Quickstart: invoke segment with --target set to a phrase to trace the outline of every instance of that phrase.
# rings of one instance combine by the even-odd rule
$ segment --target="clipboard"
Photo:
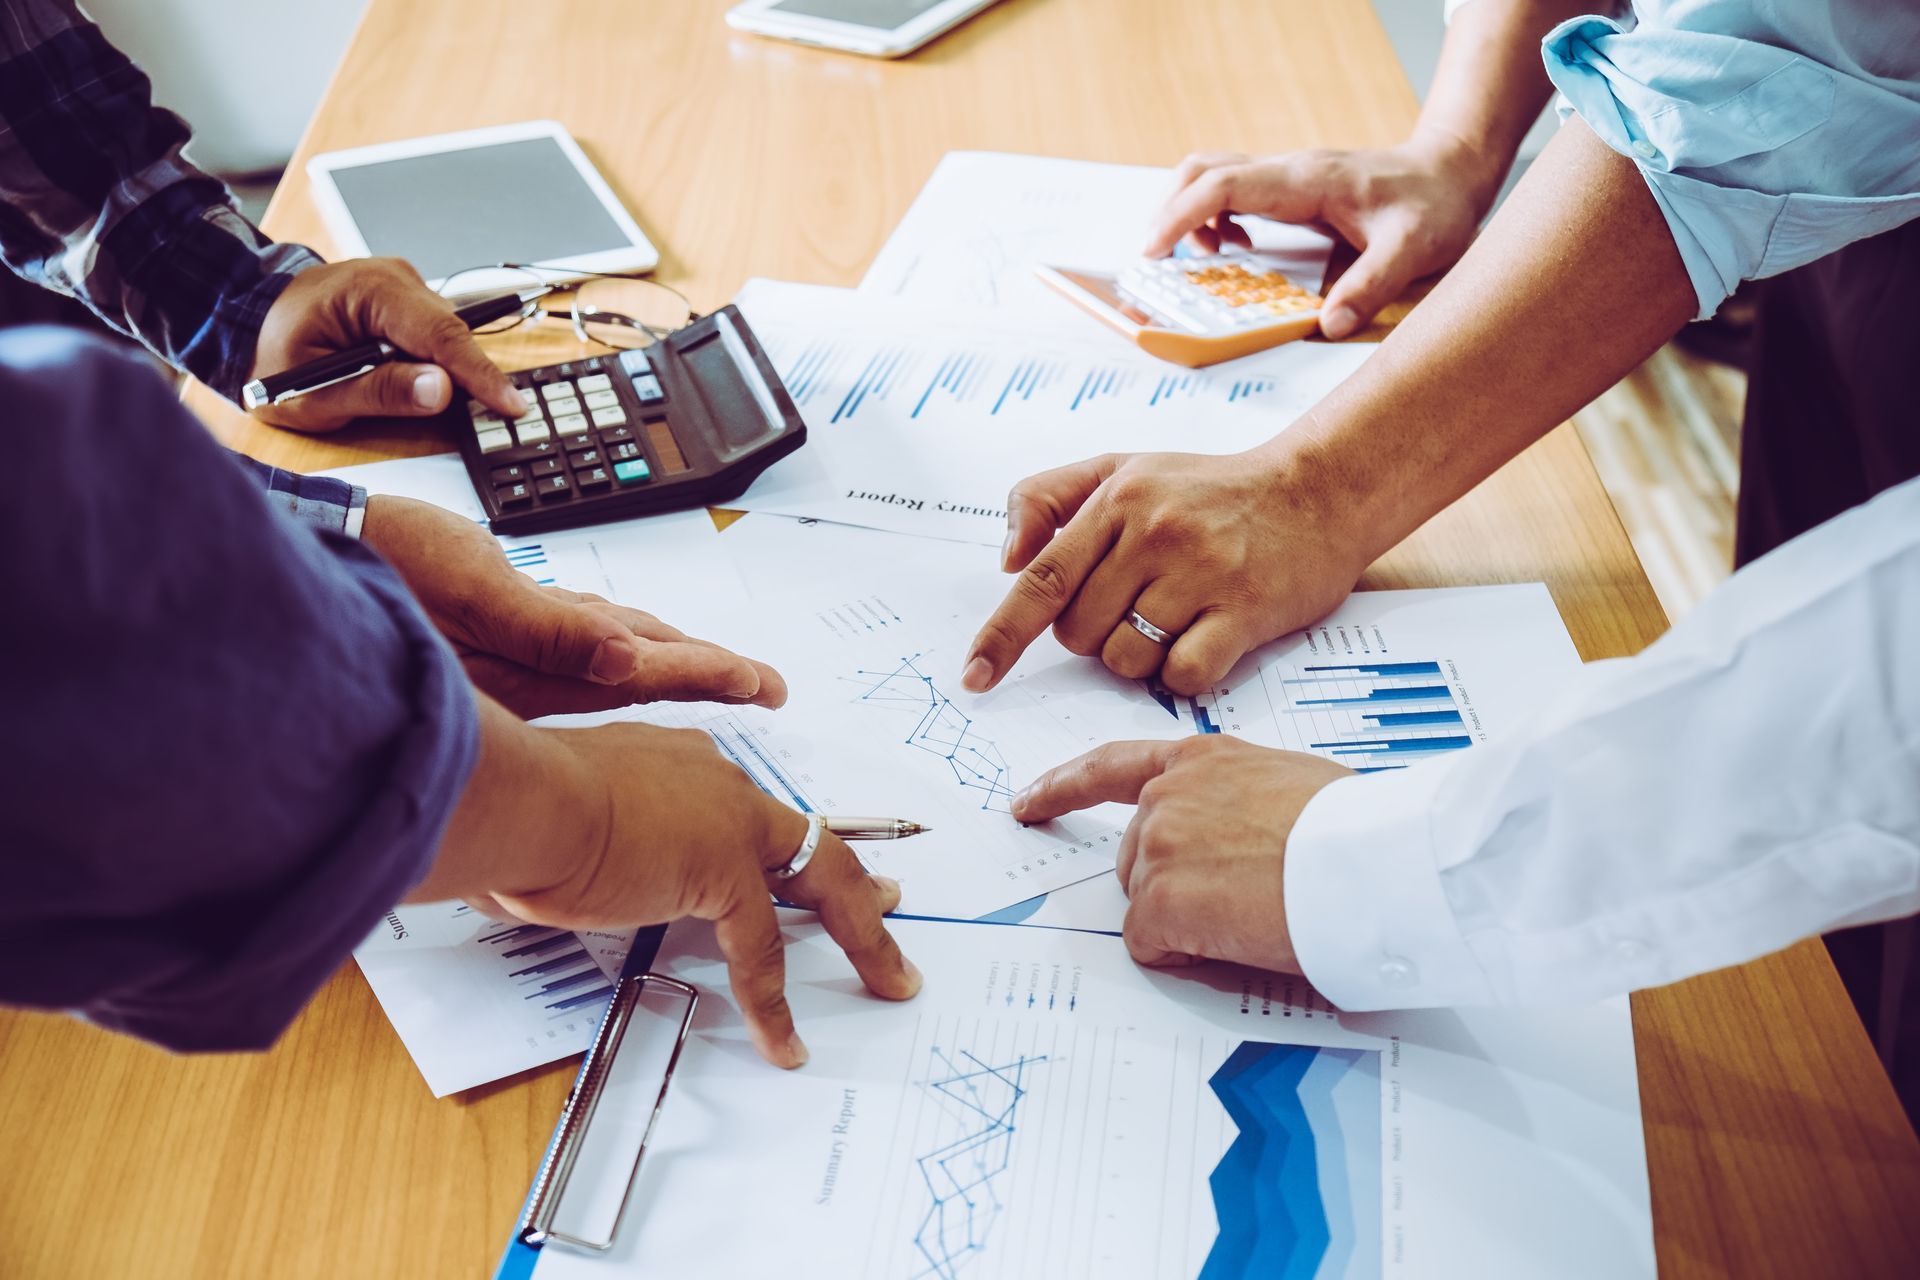
[[[496,1280],[529,1280],[546,1248],[559,1248],[588,1255],[601,1254],[612,1248],[689,1033],[699,994],[692,985],[650,972],[668,928],[664,923],[638,931],[592,1043],[584,1058],[496,1272]],[[568,1192],[585,1156],[603,1165],[611,1158],[615,1177],[595,1180],[595,1186],[617,1188],[617,1196],[599,1206],[607,1227],[591,1231],[571,1225]],[[678,1021],[671,1042],[650,1044],[655,1062],[636,1061],[642,1055],[630,1052],[624,1064],[619,1053],[636,1027],[646,1021],[672,1023]],[[622,1110],[602,1115],[600,1108],[609,1100]],[[592,1151],[602,1137],[612,1150]],[[632,1144],[631,1160],[621,1153]]]

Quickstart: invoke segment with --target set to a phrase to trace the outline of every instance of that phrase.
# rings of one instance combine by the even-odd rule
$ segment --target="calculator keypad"
[[[1265,327],[1318,309],[1324,301],[1251,255],[1224,254],[1211,258],[1174,258],[1142,261],[1126,268],[1118,277],[1119,288],[1177,326],[1202,335],[1215,335]]]
[[[503,512],[572,502],[651,482],[661,466],[670,473],[685,467],[676,445],[670,455],[652,459],[633,426],[641,423],[671,443],[664,417],[667,395],[643,351],[630,351],[615,359],[581,361],[511,375],[530,403],[527,412],[510,423],[476,401],[469,406],[472,429],[480,452],[493,464],[488,473],[496,500]],[[619,385],[631,387],[632,401],[623,398]]]

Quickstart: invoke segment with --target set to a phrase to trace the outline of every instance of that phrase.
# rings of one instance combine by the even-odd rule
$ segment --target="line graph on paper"
[[[979,807],[1008,813],[1014,793],[1009,767],[998,743],[982,731],[971,717],[960,711],[923,667],[926,654],[917,652],[886,671],[863,669],[856,671],[851,681],[859,688],[858,702],[883,710],[899,712],[911,724],[903,740],[908,745],[943,761],[958,785],[980,794]]]
[[[927,1207],[912,1241],[924,1268],[918,1275],[956,1280],[967,1263],[987,1248],[996,1222],[1005,1209],[1010,1193],[1005,1186],[1031,1076],[1048,1061],[1045,1056],[1016,1055],[1004,1062],[989,1063],[968,1050],[953,1052],[936,1045],[931,1050],[928,1077],[920,1086],[957,1124],[958,1132],[914,1158],[915,1167],[925,1191]]]

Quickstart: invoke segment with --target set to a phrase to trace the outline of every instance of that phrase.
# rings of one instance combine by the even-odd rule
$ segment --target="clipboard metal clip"
[[[592,1253],[603,1253],[611,1248],[635,1186],[646,1149],[660,1115],[691,1026],[699,992],[692,985],[648,972],[621,977],[579,1072],[531,1190],[515,1237],[522,1243],[536,1248],[552,1244]],[[621,1045],[647,992],[655,989],[669,992],[686,1000],[677,1035],[622,1192],[620,1202],[604,1240],[594,1240],[556,1230],[553,1225]]]

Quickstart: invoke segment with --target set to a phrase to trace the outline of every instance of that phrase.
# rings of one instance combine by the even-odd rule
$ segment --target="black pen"
[[[386,341],[376,341],[320,358],[270,376],[247,383],[243,389],[243,406],[250,411],[281,403],[368,373],[382,364],[406,355]],[[554,286],[542,286],[478,301],[457,309],[455,315],[471,330],[504,318],[552,292]]]

